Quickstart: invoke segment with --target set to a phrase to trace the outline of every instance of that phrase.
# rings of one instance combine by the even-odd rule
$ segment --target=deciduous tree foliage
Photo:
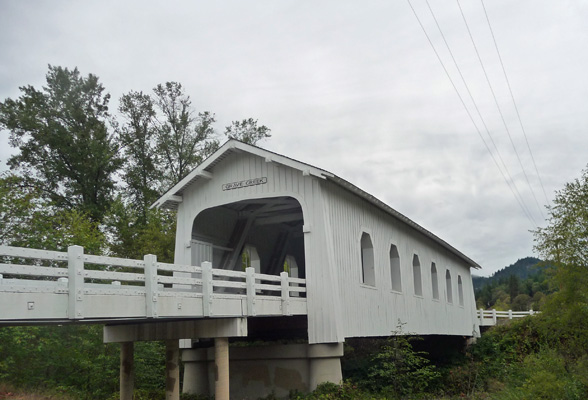
[[[93,254],[101,254],[106,246],[106,240],[97,222],[91,220],[88,215],[76,209],[63,209],[52,206],[48,201],[43,198],[40,190],[26,185],[24,178],[10,174],[5,174],[0,180],[0,244],[28,247],[51,250],[66,251],[68,246],[77,245],[85,246],[86,252]]]
[[[230,139],[235,139],[245,143],[254,145],[261,140],[271,137],[271,130],[264,125],[258,126],[258,121],[251,118],[240,121],[233,121],[230,126],[225,127],[225,135]]]
[[[182,85],[176,82],[168,82],[158,85],[154,90],[154,101],[157,108],[157,117],[156,132],[157,150],[162,159],[163,180],[164,186],[169,188],[184,177],[210,154],[218,148],[218,142],[215,137],[213,125],[215,121],[215,115],[207,111],[196,113],[189,96],[185,94]]]
[[[61,207],[81,210],[97,222],[109,206],[115,185],[113,175],[121,166],[116,137],[109,128],[108,102],[110,98],[96,76],[91,74],[83,78],[77,69],[71,70],[66,68],[50,66],[46,79],[47,85],[40,91],[31,86],[20,87],[22,94],[17,100],[7,99],[0,105],[0,127],[10,130],[10,144],[19,149],[19,153],[11,157],[8,162],[11,168],[26,177],[28,184],[40,189],[45,197]]]
[[[552,206],[548,207],[549,214],[548,225],[535,231],[536,250],[547,259],[565,265],[576,265],[588,268],[588,168],[583,170],[580,177],[571,182],[567,183],[563,189],[557,192]]]
[[[548,225],[535,231],[536,250],[547,260],[553,264],[552,275],[552,283],[558,290],[548,298],[544,309],[553,323],[550,332],[555,340],[562,343],[566,343],[566,349],[572,352],[583,354],[588,358],[588,298],[588,168],[581,172],[581,177],[565,185],[564,189],[557,192],[553,204],[549,209]]]
[[[176,213],[149,208],[159,195],[183,178],[219,146],[214,127],[214,113],[196,111],[180,83],[170,82],[156,86],[152,94],[132,91],[122,96],[118,107],[120,122],[116,121],[108,112],[109,97],[95,75],[81,76],[78,70],[49,66],[45,85],[40,91],[31,86],[21,87],[22,94],[17,100],[7,99],[0,104],[0,128],[9,130],[11,144],[19,152],[8,160],[12,171],[0,176],[0,244],[64,251],[71,245],[82,245],[88,254],[104,254],[140,259],[146,254],[155,254],[162,262],[173,262],[176,222]],[[117,389],[118,353],[116,346],[103,346],[100,326],[49,326],[0,328],[0,380],[20,386],[57,388],[73,392],[76,398],[107,398]],[[164,387],[164,346],[160,343],[140,343],[135,350],[137,387],[145,389],[160,389]],[[236,138],[252,143],[268,135],[269,129],[250,118],[237,125]]]
[[[124,95],[120,99],[119,111],[124,121],[121,127],[121,141],[125,162],[123,169],[123,178],[126,185],[126,198],[138,208],[141,222],[145,223],[147,218],[147,208],[158,198],[162,190],[162,172],[159,167],[161,158],[156,149],[156,136],[155,121],[156,113],[153,99],[148,95],[141,92],[132,91]]]

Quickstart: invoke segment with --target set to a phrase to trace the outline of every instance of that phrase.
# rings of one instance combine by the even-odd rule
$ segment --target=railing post
[[[484,314],[484,310],[482,307],[479,311],[479,319],[480,325],[483,325]]]
[[[247,304],[247,310],[248,316],[256,316],[255,303],[256,292],[255,289],[255,268],[249,266],[246,270],[246,282]]]
[[[202,282],[203,304],[203,314],[205,317],[209,317],[213,315],[212,305],[213,283],[212,265],[211,262],[203,262],[201,266],[202,270]]]
[[[529,315],[532,315],[530,316],[534,315],[534,313],[533,309],[530,309],[529,311]]]
[[[496,309],[492,309],[492,317],[493,325],[496,325],[497,323],[497,316]]]
[[[158,297],[157,272],[157,259],[156,255],[144,255],[144,264],[145,286],[146,295],[145,299],[146,303],[146,318],[158,318],[158,309],[157,305]]]
[[[282,310],[282,315],[291,315],[289,308],[290,299],[289,292],[289,287],[288,272],[280,272],[281,284],[281,288]]]
[[[68,247],[68,319],[83,319],[84,282],[84,248],[76,245]]]
[[[508,316],[509,320],[512,320],[513,318],[513,313],[512,309],[509,309],[508,312]]]

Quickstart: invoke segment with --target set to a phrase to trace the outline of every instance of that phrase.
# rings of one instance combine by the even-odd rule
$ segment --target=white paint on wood
[[[281,197],[293,198],[299,203],[303,214],[304,256],[307,291],[309,338],[310,343],[341,342],[346,337],[388,335],[397,330],[400,323],[405,332],[424,334],[452,334],[469,336],[476,330],[477,321],[470,270],[469,259],[444,242],[406,218],[383,207],[377,207],[378,201],[346,182],[323,171],[292,160],[286,161],[278,155],[255,148],[237,145],[242,150],[238,153],[225,152],[222,157],[210,164],[215,177],[207,181],[200,180],[179,186],[184,200],[178,209],[178,243],[191,238],[194,220],[214,208],[246,201],[252,204],[266,203],[270,205]],[[462,276],[463,307],[447,302],[447,298],[458,298],[458,293],[452,292],[457,285],[453,284],[448,294],[446,285],[437,284],[435,293],[431,266],[434,261],[439,280],[449,270],[451,277]],[[373,250],[373,271],[366,275],[368,285],[362,284],[362,270],[361,237],[364,232],[369,234]],[[245,181],[260,177],[268,178],[263,185],[244,186],[233,190],[221,190],[224,183]],[[252,231],[268,224],[277,224],[295,219],[290,215],[275,215],[253,223]],[[191,263],[190,254],[181,246],[176,246],[176,264]],[[414,296],[413,257],[417,253],[420,277],[417,287],[419,295]],[[254,309],[251,297],[246,308],[250,310]],[[398,260],[398,268],[392,268],[393,258]],[[395,253],[391,256],[391,244],[395,245]]]

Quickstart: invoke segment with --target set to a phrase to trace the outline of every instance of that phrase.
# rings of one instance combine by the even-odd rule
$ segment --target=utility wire
[[[504,160],[484,119],[464,77],[443,32],[433,11],[428,0],[425,0],[429,10],[442,38],[454,64],[458,72],[462,82],[465,87],[470,99],[473,104],[477,114],[480,119],[496,153],[509,180],[512,185],[511,191],[517,200],[520,199],[519,203],[523,206],[522,207],[534,225],[535,227],[536,225],[535,221],[520,192],[514,180],[510,174],[509,170]]]
[[[463,99],[453,80],[430,38],[410,0],[407,0],[409,5],[429,43],[457,95],[468,116],[491,157],[501,174],[504,180],[516,199],[523,212],[532,224],[533,226],[537,225],[530,214],[515,192],[516,186],[514,190],[493,153],[488,145]]]
[[[463,20],[481,67],[498,111],[514,152],[518,161],[528,186],[534,199],[542,218],[545,219],[540,205],[538,201],[529,179],[524,166],[515,145],[511,134],[498,101],[494,90],[481,57],[462,8],[459,0],[456,0]]]
[[[550,202],[547,195],[540,175],[527,137],[526,131],[523,124],[511,87],[505,68],[497,43],[489,18],[485,5],[483,0],[481,0],[482,5],[487,22],[502,69],[516,113],[518,120],[526,142],[534,167],[536,173],[545,198],[547,204],[551,203]]]

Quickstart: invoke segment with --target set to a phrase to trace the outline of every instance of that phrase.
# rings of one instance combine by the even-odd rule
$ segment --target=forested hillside
[[[496,272],[490,277],[473,277],[477,309],[495,309],[505,311],[511,309],[515,311],[540,310],[545,300],[546,294],[550,293],[547,272],[549,268],[548,264],[535,257],[526,257]]]
[[[474,290],[479,290],[482,286],[491,282],[503,279],[508,279],[511,275],[515,275],[520,280],[524,280],[543,271],[545,269],[545,265],[541,264],[541,260],[534,257],[526,257],[516,261],[516,262],[497,271],[489,277],[473,276],[473,280]]]

